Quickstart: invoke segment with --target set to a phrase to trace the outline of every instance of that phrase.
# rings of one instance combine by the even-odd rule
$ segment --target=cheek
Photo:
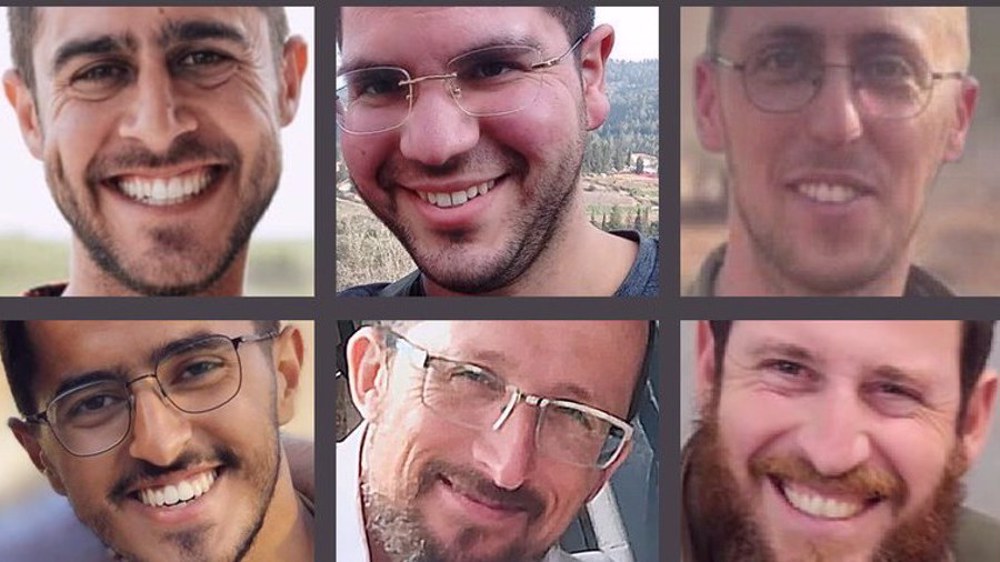
[[[44,125],[45,143],[45,160],[50,163],[55,156],[60,159],[67,174],[73,179],[81,176],[85,168],[98,151],[106,138],[113,133],[116,110],[107,104],[84,104],[71,102],[57,107]]]
[[[338,131],[341,151],[349,170],[351,177],[361,184],[359,188],[366,188],[374,183],[379,167],[387,160],[391,153],[399,148],[399,137],[398,132],[390,132],[372,135],[351,135]]]
[[[905,482],[909,495],[908,500],[911,508],[926,501],[939,483],[954,444],[953,440],[949,443],[935,432],[920,431],[907,427],[899,427],[886,430],[873,437],[878,448],[890,464],[893,471]]]

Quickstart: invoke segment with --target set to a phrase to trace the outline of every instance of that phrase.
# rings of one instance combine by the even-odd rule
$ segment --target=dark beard
[[[703,421],[685,446],[686,465],[683,472],[682,504],[691,546],[691,562],[777,562],[777,557],[753,517],[752,511],[727,465],[716,419],[711,414]],[[872,562],[941,562],[947,558],[965,488],[960,480],[967,467],[964,451],[957,440],[940,481],[932,496],[917,512],[891,529],[873,553]],[[831,562],[823,553],[815,551],[801,554],[803,562]]]

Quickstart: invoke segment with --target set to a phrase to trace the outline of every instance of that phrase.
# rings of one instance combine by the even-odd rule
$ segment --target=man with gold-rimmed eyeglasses
[[[373,212],[393,233],[414,260],[417,270],[395,282],[377,282],[345,289],[343,296],[565,295],[588,296],[648,296],[658,294],[658,242],[633,231],[604,232],[590,223],[578,184],[588,132],[602,126],[610,111],[605,82],[606,65],[615,40],[609,25],[594,26],[593,6],[495,7],[342,8],[339,24],[336,112],[341,150],[355,188]]]
[[[78,519],[92,530],[119,560],[313,560],[312,501],[295,489],[278,428],[291,419],[303,356],[302,336],[294,326],[281,329],[277,321],[4,321],[0,327],[0,348],[7,378],[21,417],[7,421],[14,435],[56,492],[67,497]],[[72,559],[90,561],[89,542],[75,535],[66,540],[81,547]]]
[[[636,414],[652,368],[654,325],[644,321],[382,321],[359,329],[346,345],[350,393],[364,420],[337,448],[337,558],[362,562],[416,560],[442,562],[468,560],[505,562],[593,560],[654,560],[658,554],[630,548],[629,541],[643,541],[632,527],[613,545],[603,541],[585,554],[567,554],[564,533],[590,499],[587,511],[606,525],[609,514],[593,506],[641,510],[641,502],[627,503],[606,484],[645,435]]]
[[[977,97],[979,84],[967,73],[970,58],[966,9],[961,7],[735,8],[711,9],[706,53],[697,62],[695,72],[697,130],[704,149],[725,154],[730,198],[727,242],[704,260],[698,278],[686,292],[696,296],[901,296],[946,296],[952,292],[925,270],[912,264],[911,242],[930,187],[942,164],[961,157]]]

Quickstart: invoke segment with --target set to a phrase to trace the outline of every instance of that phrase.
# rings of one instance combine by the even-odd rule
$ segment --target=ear
[[[698,59],[694,69],[695,99],[695,120],[698,137],[704,149],[713,152],[722,152],[725,147],[725,129],[723,125],[719,100],[719,90],[718,77],[716,66],[704,55]]]
[[[610,112],[610,103],[607,96],[605,79],[606,65],[614,43],[614,30],[608,24],[603,24],[596,27],[587,37],[580,46],[581,57],[580,64],[584,103],[587,117],[587,130],[594,130],[602,125]]]
[[[716,365],[714,347],[714,338],[708,321],[698,321],[696,337],[696,375],[695,385],[699,412],[707,412],[710,407],[715,390],[716,380]]]
[[[301,332],[296,326],[286,326],[278,337],[272,349],[272,359],[274,363],[274,372],[278,374],[277,381],[277,407],[279,424],[283,425],[293,418],[295,410],[294,403],[304,359],[304,345]]]
[[[965,142],[978,98],[979,86],[978,82],[973,76],[967,76],[961,82],[961,90],[955,101],[956,118],[954,124],[954,128],[950,131],[944,157],[946,162],[954,162],[959,160],[963,154]]]
[[[35,158],[41,160],[43,156],[44,136],[38,118],[37,110],[33,96],[17,70],[9,69],[3,75],[3,82],[6,98],[14,110],[18,121],[22,136],[29,150]]]
[[[66,496],[65,488],[58,473],[53,468],[51,463],[46,456],[39,442],[39,427],[13,417],[8,419],[8,425],[17,440],[27,453],[35,466],[48,480],[55,493]]]
[[[991,370],[983,373],[969,396],[965,414],[960,431],[960,437],[967,456],[968,462],[972,464],[985,446],[988,437],[995,406],[998,382],[996,372]]]
[[[280,72],[281,82],[281,90],[279,94],[279,109],[282,127],[289,125],[296,115],[301,95],[303,77],[308,63],[308,46],[300,36],[292,36],[285,42],[282,59],[282,67]]]
[[[633,441],[629,440],[619,455],[611,465],[601,471],[601,475],[593,485],[585,501],[590,502],[597,494],[608,480],[627,458],[632,449]]]
[[[383,364],[383,355],[378,342],[379,336],[374,328],[366,326],[355,332],[347,343],[348,376],[352,399],[359,412],[368,422],[377,417],[382,402],[388,397],[388,387],[387,366]]]

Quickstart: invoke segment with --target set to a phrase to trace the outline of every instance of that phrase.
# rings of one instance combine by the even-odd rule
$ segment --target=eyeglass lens
[[[241,366],[234,342],[226,336],[214,336],[199,340],[162,358],[155,367],[155,379],[167,400],[179,410],[189,413],[200,413],[215,409],[229,401],[238,393],[241,383]],[[80,387],[53,400],[47,411],[49,423],[60,442],[71,452],[78,455],[96,454],[114,447],[127,435],[131,424],[131,386],[146,377],[139,377],[128,383],[120,380],[102,380]]]

